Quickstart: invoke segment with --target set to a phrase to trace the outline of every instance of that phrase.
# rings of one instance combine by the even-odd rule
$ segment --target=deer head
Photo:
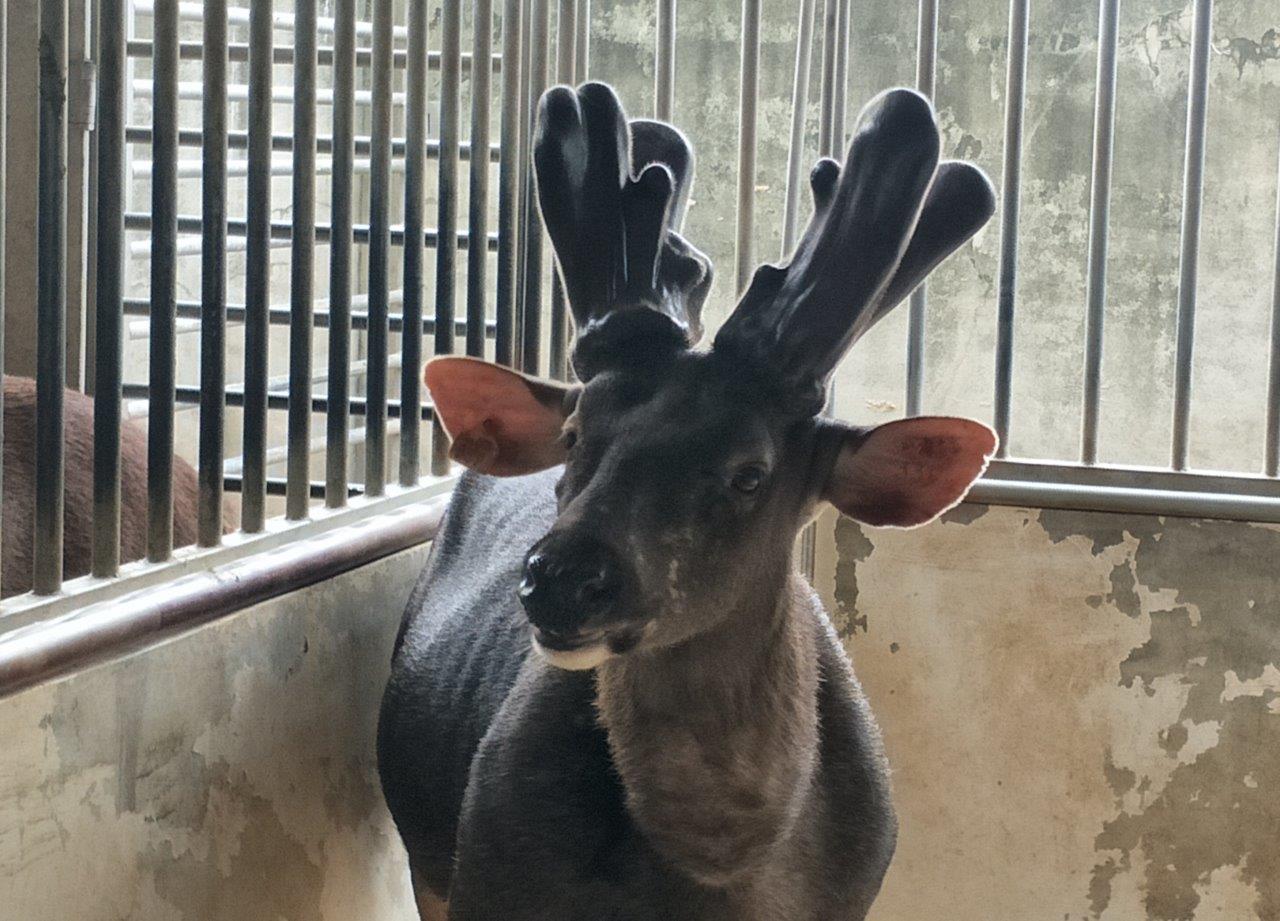
[[[662,123],[627,119],[611,88],[589,83],[580,88],[554,87],[541,98],[534,158],[540,203],[578,329],[573,358],[578,385],[538,380],[480,360],[445,357],[428,362],[425,376],[457,461],[482,473],[510,477],[564,464],[556,489],[560,514],[547,535],[528,551],[520,593],[538,644],[556,665],[588,668],[613,655],[669,647],[731,621],[742,610],[780,602],[796,535],[823,501],[870,525],[908,527],[926,523],[961,499],[996,448],[995,434],[983,424],[959,418],[916,417],[865,429],[819,416],[832,372],[852,344],[982,226],[994,210],[994,193],[982,172],[967,163],[939,161],[939,135],[931,105],[920,95],[901,88],[881,94],[863,110],[843,166],[825,158],[811,172],[814,216],[786,266],[763,265],[709,350],[694,348],[701,334],[700,311],[711,281],[710,261],[679,235],[693,171],[693,154],[681,133]]]

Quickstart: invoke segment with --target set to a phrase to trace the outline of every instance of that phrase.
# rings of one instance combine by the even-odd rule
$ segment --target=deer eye
[[[734,490],[747,496],[757,491],[764,481],[765,474],[763,469],[755,465],[748,465],[738,470],[732,478],[730,484]]]
[[[573,429],[567,429],[562,432],[561,439],[563,447],[567,451],[571,450],[576,445],[578,438],[577,431]]]

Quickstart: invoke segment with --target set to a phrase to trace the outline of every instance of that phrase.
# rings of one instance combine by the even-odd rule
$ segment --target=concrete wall
[[[373,745],[377,709],[400,613],[426,552],[419,547],[326,583],[259,606],[145,654],[0,702],[0,917],[8,921],[180,921],[407,919],[413,917],[404,858],[377,785]]]
[[[1128,921],[1275,921],[1280,915],[1280,584],[1276,579],[1280,528],[1214,521],[963,506],[939,523],[917,531],[870,530],[843,519],[836,527],[835,591],[839,626],[884,732],[902,825],[899,849],[872,917],[877,921],[1025,919]]]

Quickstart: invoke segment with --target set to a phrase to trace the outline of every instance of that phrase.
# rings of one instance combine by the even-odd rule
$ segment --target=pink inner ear
[[[947,417],[917,417],[880,425],[860,439],[849,437],[841,449],[830,475],[824,497],[849,516],[871,525],[909,527],[925,524],[962,500],[972,483],[981,475],[998,442],[990,428],[971,420]]]
[[[509,369],[477,359],[462,357],[438,357],[427,363],[423,376],[439,419],[453,441],[451,457],[476,471],[500,476],[519,475],[552,466],[563,458],[559,443],[563,419],[559,404],[564,388],[549,382],[535,381]]]

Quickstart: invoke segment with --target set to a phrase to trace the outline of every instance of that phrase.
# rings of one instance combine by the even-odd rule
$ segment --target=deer
[[[3,539],[0,586],[6,598],[32,589],[34,562],[34,513],[36,398],[36,381],[26,377],[3,375]],[[63,400],[64,444],[65,449],[63,572],[64,580],[89,574],[92,566],[94,449],[94,400],[82,393],[65,388]],[[121,473],[120,492],[120,561],[128,563],[146,555],[147,523],[147,435],[139,426],[125,421],[120,430]],[[196,471],[176,455],[173,462],[174,547],[196,543],[198,520],[198,487]]]
[[[897,826],[880,732],[832,622],[795,563],[796,536],[826,504],[871,527],[922,526],[961,501],[996,449],[996,435],[979,421],[917,416],[866,428],[839,422],[823,413],[833,371],[851,345],[985,224],[995,207],[993,187],[980,170],[965,162],[941,161],[936,115],[926,98],[906,88],[885,91],[863,109],[843,163],[824,157],[810,173],[813,216],[786,264],[761,266],[708,348],[698,346],[713,266],[681,233],[693,176],[694,154],[683,134],[663,122],[628,118],[610,86],[553,87],[540,98],[533,147],[536,192],[575,324],[572,383],[542,379],[475,358],[443,356],[426,363],[424,379],[462,472],[398,632],[378,723],[377,756],[384,798],[407,853],[411,883],[422,919],[746,921],[863,919],[877,894],[895,847]]]

